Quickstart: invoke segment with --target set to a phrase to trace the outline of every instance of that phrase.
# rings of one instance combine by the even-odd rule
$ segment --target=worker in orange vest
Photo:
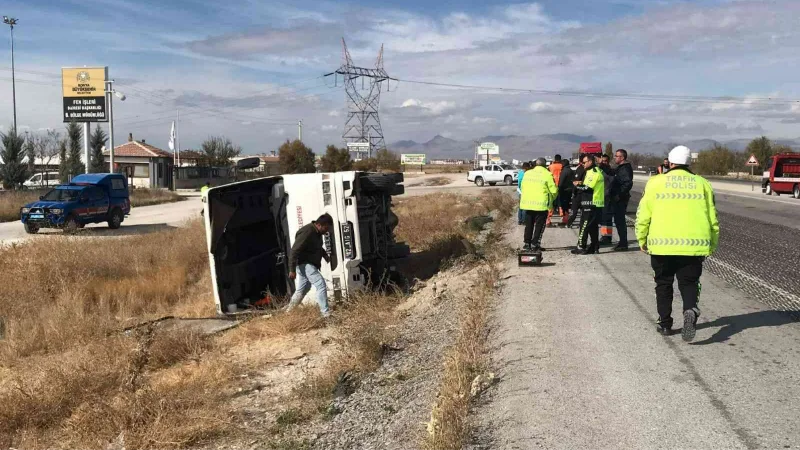
[[[556,154],[553,161],[549,167],[549,170],[552,175],[557,186],[558,186],[563,166],[563,162],[560,155]],[[552,227],[554,226],[551,219],[555,209],[558,209],[561,217],[565,217],[566,212],[558,206],[561,205],[560,199],[557,198],[554,203],[554,207],[550,209],[548,215],[546,223],[546,227]]]

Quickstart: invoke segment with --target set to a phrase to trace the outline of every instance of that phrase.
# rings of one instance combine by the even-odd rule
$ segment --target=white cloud
[[[456,103],[452,101],[433,101],[427,102],[412,98],[406,100],[401,104],[401,108],[414,110],[419,113],[431,116],[437,116],[446,114],[456,109]]]
[[[535,113],[540,114],[562,114],[570,112],[568,109],[559,105],[555,105],[550,103],[544,102],[533,102],[528,108]]]
[[[342,113],[338,110],[331,110],[328,114],[328,116],[333,117],[339,117],[341,114]]]
[[[339,129],[339,127],[335,125],[324,125],[321,127],[322,131],[331,131]]]
[[[477,117],[473,117],[472,122],[474,124],[492,124],[497,122],[497,119],[489,117],[483,117],[475,116]]]

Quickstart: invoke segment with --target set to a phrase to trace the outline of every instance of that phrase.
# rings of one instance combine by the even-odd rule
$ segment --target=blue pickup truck
[[[110,229],[118,229],[125,218],[131,211],[127,179],[121,174],[87,174],[74,177],[69,184],[60,185],[50,191],[36,202],[28,204],[21,208],[20,217],[26,232],[33,235],[43,228],[60,228],[67,232],[73,232],[87,224],[107,222]]]

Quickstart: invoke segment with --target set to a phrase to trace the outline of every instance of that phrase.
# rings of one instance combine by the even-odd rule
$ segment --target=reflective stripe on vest
[[[645,196],[649,199],[648,208],[643,218],[649,222],[646,243],[651,254],[662,255],[708,256],[711,252],[712,243],[712,232],[709,217],[710,211],[714,208],[713,191],[705,179],[686,170],[677,169],[665,174],[657,175],[649,180],[645,189]],[[640,220],[641,213],[637,212],[637,224]]]

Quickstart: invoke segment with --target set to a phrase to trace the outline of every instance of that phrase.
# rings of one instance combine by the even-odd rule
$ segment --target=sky
[[[405,140],[424,142],[438,135],[465,141],[489,135],[572,133],[623,142],[673,140],[751,138],[763,134],[777,138],[797,138],[800,121],[800,26],[800,1],[724,0],[677,1],[665,0],[544,0],[532,3],[491,0],[462,2],[418,0],[353,1],[171,0],[2,0],[0,14],[17,18],[15,44],[18,129],[22,131],[63,130],[59,68],[66,66],[105,66],[127,100],[114,102],[116,144],[130,134],[166,150],[172,121],[178,116],[181,148],[196,148],[209,136],[224,135],[243,147],[245,154],[267,153],[298,134],[297,120],[303,120],[303,140],[319,153],[328,143],[341,145],[347,111],[343,86],[325,75],[341,67],[343,37],[357,66],[372,67],[382,44],[386,71],[399,82],[390,82],[380,97],[380,116],[387,143]],[[0,131],[8,130],[12,120],[10,39],[7,25],[0,29]],[[562,95],[556,92],[650,94],[671,97],[654,100]],[[467,89],[417,84],[412,81],[479,86]],[[684,96],[705,97],[700,101],[677,101]],[[707,97],[734,97],[735,101],[719,101]],[[500,91],[489,87],[513,88],[521,91]]]

